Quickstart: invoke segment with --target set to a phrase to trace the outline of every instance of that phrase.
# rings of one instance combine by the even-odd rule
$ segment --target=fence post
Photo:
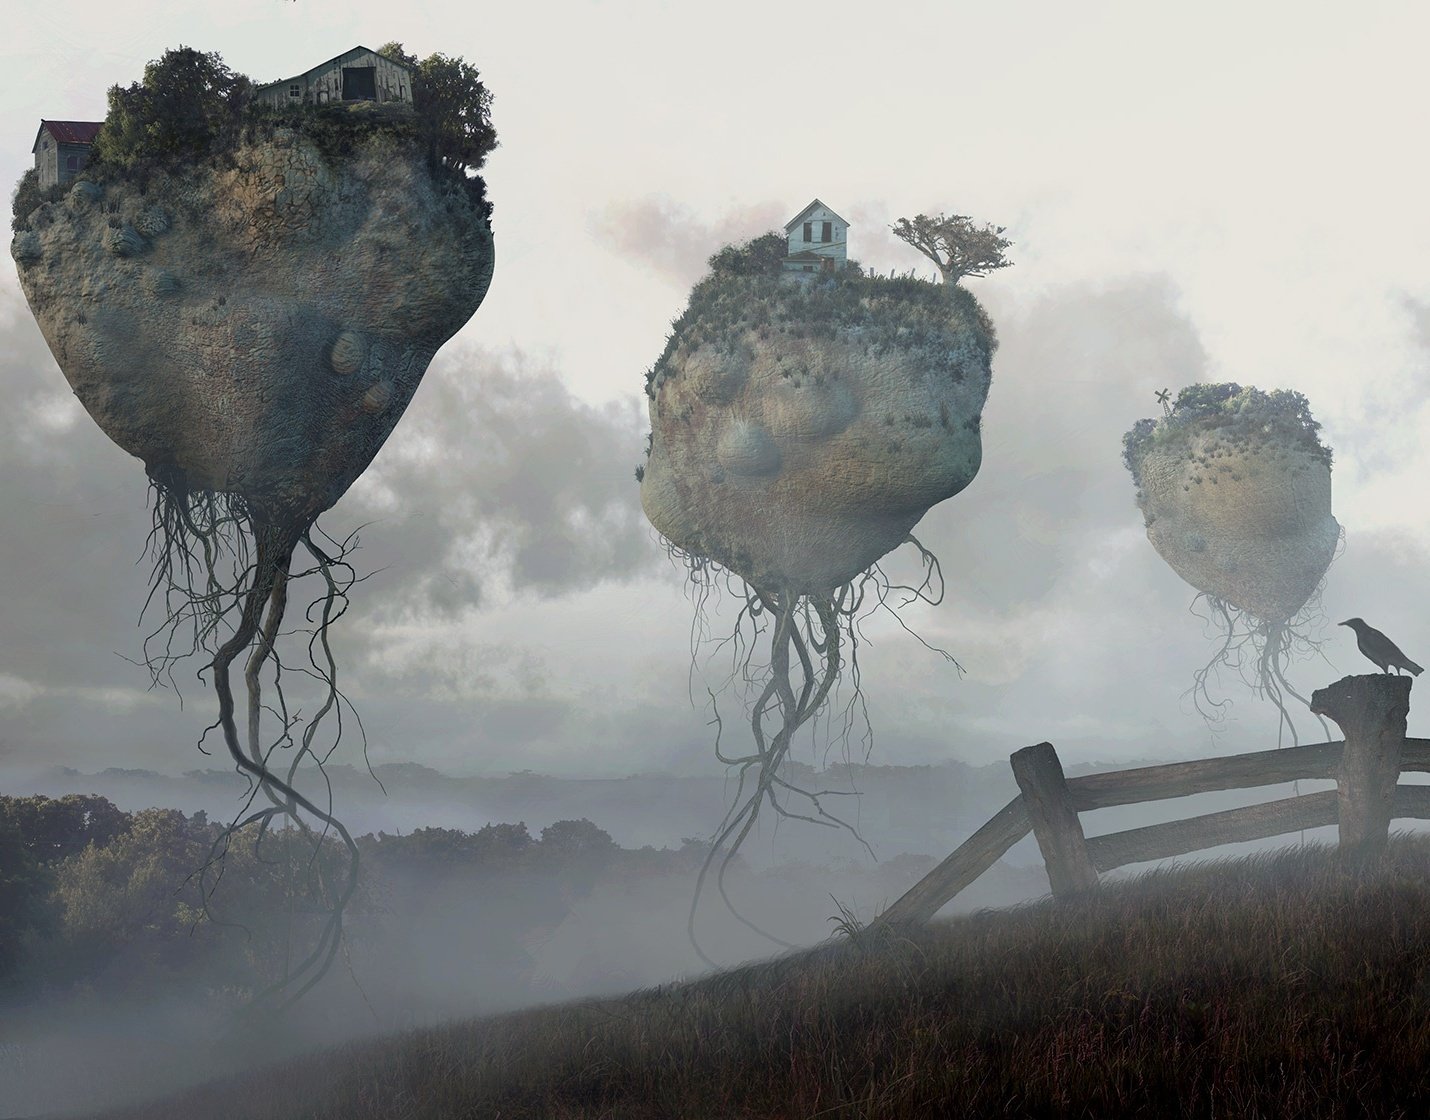
[[[1054,897],[1064,897],[1097,888],[1098,876],[1087,851],[1085,838],[1070,796],[1062,768],[1052,744],[1045,742],[1021,749],[1010,756],[1010,764],[1024,799],[1030,821],[1044,861]]]
[[[1343,852],[1373,857],[1382,854],[1386,846],[1407,723],[1412,677],[1395,674],[1371,674],[1346,677],[1312,694],[1310,707],[1313,714],[1330,716],[1341,728],[1346,743],[1337,773],[1340,845]]]

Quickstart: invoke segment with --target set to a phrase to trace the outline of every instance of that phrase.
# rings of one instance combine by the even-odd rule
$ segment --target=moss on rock
[[[653,442],[642,480],[642,502],[650,520],[669,541],[686,552],[713,559],[756,587],[822,594],[852,579],[902,542],[929,507],[967,487],[981,464],[980,419],[991,379],[990,361],[996,342],[991,324],[973,297],[962,289],[907,279],[884,279],[842,274],[810,280],[717,272],[698,283],[660,358],[647,376]]]
[[[1149,540],[1174,571],[1193,586],[1266,622],[1285,622],[1297,614],[1316,589],[1331,562],[1341,529],[1331,513],[1331,451],[1321,443],[1305,397],[1289,390],[1271,392],[1227,383],[1191,386],[1181,392],[1170,414],[1159,420],[1142,419],[1124,436],[1124,461],[1133,477]]]

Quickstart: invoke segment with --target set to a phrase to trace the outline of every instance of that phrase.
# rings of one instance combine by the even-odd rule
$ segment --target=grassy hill
[[[984,912],[897,936],[862,930],[824,946],[742,969],[616,998],[526,1011],[355,1044],[204,1087],[106,1119],[397,1118],[660,1118],[967,1117],[1413,1117],[1430,1115],[1430,840],[1396,836],[1382,865],[1360,872],[1318,846],[1161,872],[1113,885],[1082,901]]]

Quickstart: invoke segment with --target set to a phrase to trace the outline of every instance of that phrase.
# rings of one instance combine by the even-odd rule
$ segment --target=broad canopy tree
[[[435,53],[422,60],[406,52],[402,43],[393,41],[381,46],[376,52],[412,68],[414,104],[423,121],[431,155],[445,166],[463,173],[478,171],[497,142],[490,115],[492,95],[481,81],[479,71],[462,58]]]
[[[117,168],[130,168],[146,157],[167,160],[203,158],[221,140],[235,131],[253,89],[249,79],[230,70],[217,52],[204,53],[184,45],[147,64],[142,82],[111,87],[108,94],[109,111],[93,144],[93,157]]]
[[[961,215],[946,215],[941,212],[933,217],[921,213],[912,218],[901,218],[891,228],[894,234],[933,261],[938,268],[946,284],[955,284],[965,276],[978,277],[1013,264],[1004,254],[1012,243],[1002,237],[1005,227],[989,224],[975,225],[969,217]]]

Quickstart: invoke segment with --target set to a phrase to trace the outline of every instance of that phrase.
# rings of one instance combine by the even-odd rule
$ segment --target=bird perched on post
[[[1356,634],[1358,647],[1361,652],[1384,672],[1388,673],[1391,666],[1396,666],[1397,675],[1402,667],[1413,675],[1418,675],[1423,671],[1422,667],[1409,660],[1394,643],[1381,632],[1373,628],[1357,617],[1337,624],[1351,627]]]

